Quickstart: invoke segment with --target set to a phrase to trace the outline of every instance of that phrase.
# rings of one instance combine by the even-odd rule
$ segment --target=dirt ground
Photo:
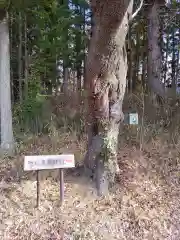
[[[14,159],[7,159],[1,160],[0,185],[0,214],[1,218],[0,229],[0,239],[5,240],[81,240],[116,240],[180,240],[180,160],[178,150],[172,146],[164,146],[157,142],[145,147],[143,153],[133,147],[124,147],[119,152],[119,161],[121,172],[117,179],[117,183],[109,196],[101,199],[97,197],[92,182],[84,177],[76,174],[66,174],[65,179],[65,198],[64,205],[60,208],[59,199],[59,184],[57,180],[58,176],[56,171],[50,172],[45,171],[40,173],[40,204],[39,209],[35,208],[36,202],[36,177],[35,173],[23,172],[23,158],[24,154],[35,153],[43,154],[53,148],[48,141],[42,140],[37,140],[33,144],[29,145]],[[75,152],[77,161],[83,153],[84,146],[73,139],[68,140],[68,136],[64,137],[63,145],[58,143],[59,148],[54,147],[57,153],[64,152]]]

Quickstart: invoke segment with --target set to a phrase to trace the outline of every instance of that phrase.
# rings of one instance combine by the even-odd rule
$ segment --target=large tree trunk
[[[162,65],[162,59],[161,48],[159,38],[160,40],[160,20],[159,15],[160,7],[165,3],[161,0],[156,0],[152,1],[148,1],[150,2],[148,8],[148,59],[148,70],[147,68],[148,74],[148,84],[151,90],[158,95],[162,97],[164,97],[165,94],[164,85],[161,81]]]
[[[13,137],[12,120],[11,99],[10,78],[10,50],[9,37],[8,20],[6,16],[6,15],[5,11],[3,18],[1,15],[0,30],[0,55],[1,53],[0,62],[0,95],[1,117],[1,149],[2,149],[4,153],[12,154],[14,151],[14,141]]]
[[[95,24],[93,30],[87,61],[86,70],[86,78],[88,85],[89,120],[91,127],[92,137],[88,139],[90,141],[88,150],[85,159],[85,165],[89,168],[96,167],[96,178],[98,193],[103,195],[107,193],[109,188],[109,184],[113,184],[114,182],[116,172],[119,170],[117,160],[117,149],[118,145],[119,123],[123,120],[122,105],[126,86],[127,64],[127,59],[125,45],[125,39],[128,29],[128,22],[132,12],[133,0],[129,0],[125,1],[121,0],[111,0],[111,4],[107,1],[100,1],[92,0],[91,5]]]

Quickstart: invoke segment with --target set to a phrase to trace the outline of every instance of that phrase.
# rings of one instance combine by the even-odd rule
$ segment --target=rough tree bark
[[[165,90],[164,85],[161,81],[162,67],[162,57],[160,43],[159,38],[160,40],[160,23],[159,12],[162,5],[164,5],[164,0],[153,0],[149,1],[148,2],[148,9],[147,13],[148,25],[148,66],[147,70],[148,76],[148,84],[151,90],[156,94],[162,97],[165,97]]]
[[[119,125],[123,118],[122,105],[126,86],[127,64],[127,59],[125,45],[125,40],[128,30],[129,20],[132,14],[133,0],[111,0],[111,4],[106,0],[92,0],[91,5],[95,24],[93,30],[86,66],[86,79],[88,86],[89,122],[91,129],[91,134],[88,150],[85,157],[85,165],[87,169],[96,169],[96,180],[98,192],[99,194],[104,195],[108,193],[109,185],[113,184],[115,179],[115,175],[119,169],[117,161],[117,151],[118,143]]]
[[[6,11],[1,10],[0,13],[0,51],[1,55],[0,62],[0,96],[1,118],[1,149],[3,153],[12,155],[14,152],[14,140],[13,135],[12,120],[11,99],[10,78],[10,50],[9,35],[8,20]]]

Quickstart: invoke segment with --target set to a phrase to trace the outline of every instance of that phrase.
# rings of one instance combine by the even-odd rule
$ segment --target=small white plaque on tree
[[[138,113],[130,113],[129,116],[129,124],[132,125],[137,125],[138,123]]]
[[[25,156],[24,163],[24,169],[25,171],[42,170],[50,169],[71,168],[75,167],[75,162],[74,155],[72,154],[64,154],[60,155],[45,155],[29,156]]]

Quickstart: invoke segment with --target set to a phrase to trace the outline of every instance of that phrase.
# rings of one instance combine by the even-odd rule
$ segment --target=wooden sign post
[[[74,156],[73,154],[64,154],[60,155],[49,155],[29,156],[25,156],[24,163],[24,170],[27,171],[37,171],[36,179],[37,183],[37,208],[39,205],[39,193],[40,189],[39,182],[39,172],[40,170],[55,169],[59,169],[60,179],[60,198],[61,204],[63,203],[64,199],[64,176],[63,169],[67,168],[71,168],[75,167],[75,163]]]

